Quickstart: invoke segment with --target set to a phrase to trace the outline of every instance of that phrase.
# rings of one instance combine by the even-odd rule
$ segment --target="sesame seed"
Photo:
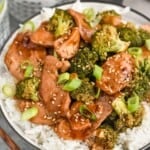
[[[47,115],[44,115],[44,119],[48,118],[47,117]]]
[[[53,104],[56,102],[52,101],[50,102]]]
[[[56,121],[56,118],[53,118],[52,121]]]
[[[52,96],[56,97],[56,94],[54,93],[53,92]]]
[[[19,50],[18,53],[19,51],[19,55],[22,55],[22,51]]]

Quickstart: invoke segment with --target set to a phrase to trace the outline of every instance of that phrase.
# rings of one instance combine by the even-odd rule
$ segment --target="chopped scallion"
[[[71,75],[67,72],[60,74],[58,78],[58,84],[63,84],[67,81],[69,80],[70,76]]]
[[[5,84],[4,86],[3,84],[2,90],[3,94],[7,97],[13,97],[15,95],[16,91],[16,89],[14,85],[10,84]]]
[[[132,47],[128,48],[129,55],[130,54],[135,57],[138,57],[142,55],[142,48],[138,47]]]
[[[23,25],[22,30],[23,32],[30,31],[34,31],[35,29],[35,23],[34,25],[33,21],[30,20],[28,21]]]
[[[95,120],[97,119],[95,114],[91,111],[90,111],[86,105],[81,105],[79,108],[79,110],[80,114],[89,119],[93,121],[97,121]]]
[[[4,7],[5,1],[6,0],[2,0],[0,3],[0,14],[2,12]]]
[[[28,120],[34,117],[38,114],[38,108],[34,107],[32,107],[28,109],[23,112],[21,116],[21,120]]]
[[[97,79],[95,80],[100,80],[102,76],[103,69],[99,66],[98,65],[94,65],[93,76]]]
[[[94,20],[95,14],[95,12],[93,8],[87,8],[83,10],[83,13],[88,21],[90,21]]]
[[[128,109],[131,113],[137,111],[139,107],[139,96],[135,94],[131,97],[129,99],[128,97],[127,106]]]
[[[95,98],[99,98],[100,94],[100,87],[99,89],[98,87],[97,92],[95,96]]]
[[[145,40],[145,45],[148,50],[150,50],[150,39],[146,39],[148,40]]]
[[[121,96],[122,97],[117,97],[117,98],[113,100],[112,105],[112,106],[115,111],[119,116],[123,114],[127,114],[128,112],[128,110],[125,102],[123,97]]]
[[[80,79],[76,78],[70,80],[63,86],[63,90],[68,91],[72,91],[80,87],[82,82]]]
[[[25,78],[30,77],[31,77],[33,73],[33,68],[34,70],[33,65],[32,66],[31,64],[27,66],[25,70],[24,75]]]

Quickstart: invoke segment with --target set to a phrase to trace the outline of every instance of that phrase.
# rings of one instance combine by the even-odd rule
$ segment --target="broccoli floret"
[[[117,98],[112,102],[112,106],[114,110],[115,110],[118,116],[119,117],[115,120],[114,121],[114,128],[119,132],[121,132],[127,129],[128,128],[132,128],[141,124],[143,117],[144,108],[141,104],[135,112],[131,113],[127,108],[127,106],[125,100],[124,101],[123,97],[119,97],[121,98]]]
[[[107,10],[105,11],[100,12],[100,14],[102,17],[105,16],[122,16],[114,10]]]
[[[142,121],[144,113],[144,107],[141,105],[137,111],[131,114],[131,113],[121,115],[115,122],[114,126],[117,131],[120,132],[124,131],[128,128],[132,128],[140,125]]]
[[[93,101],[95,99],[96,91],[95,93],[95,88],[93,83],[88,80],[90,79],[85,78],[87,79],[83,79],[82,82],[81,86],[75,90],[71,92],[71,97],[76,100],[79,101],[85,102],[84,103]]]
[[[139,47],[143,45],[143,41],[140,35],[140,34],[137,29],[128,27],[120,27],[118,30],[119,34],[119,38],[124,41],[130,42],[130,47]]]
[[[77,73],[79,77],[80,78],[84,78],[92,73],[94,66],[95,62],[98,60],[98,56],[96,52],[95,51],[91,51],[90,48],[86,47],[82,48],[81,47],[75,57],[71,59],[70,64],[71,62],[70,71],[72,73]]]
[[[101,60],[105,60],[106,59],[109,52],[113,52],[116,53],[122,51],[123,51],[128,47],[129,43],[127,42],[122,41],[119,39],[119,35],[118,34],[116,28],[110,25],[103,25],[101,29],[96,32],[93,36],[92,41],[92,47],[93,51],[96,51],[98,53]]]
[[[70,30],[74,25],[75,24],[73,19],[71,15],[66,11],[68,10],[56,9],[53,16],[51,17],[49,21],[48,30],[54,32],[54,35],[57,37],[61,36],[68,33]]]
[[[147,30],[140,29],[139,32],[140,36],[144,45],[145,41],[145,40],[150,39],[150,32],[146,31]]]
[[[113,149],[115,144],[116,144],[116,142],[118,135],[116,131],[114,129],[107,125],[101,125],[99,129],[97,131],[96,136],[96,140],[97,148],[99,144],[104,149],[110,150]]]
[[[133,95],[132,94],[134,91],[140,98],[140,100],[146,100],[146,95],[150,90],[150,62],[149,58],[145,58],[145,59],[140,60],[142,61],[137,62],[137,64],[134,74],[133,79],[129,86],[126,89],[125,87],[125,92],[127,96]]]
[[[26,78],[17,83],[16,88],[16,98],[29,100],[38,101],[39,99],[38,95],[38,91],[40,80],[40,79],[36,77],[32,77],[30,78]]]

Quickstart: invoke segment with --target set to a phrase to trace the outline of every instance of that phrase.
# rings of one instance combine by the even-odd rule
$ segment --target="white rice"
[[[44,125],[37,125],[27,121],[21,121],[20,118],[21,114],[16,106],[16,102],[14,100],[7,98],[0,91],[0,102],[2,110],[7,119],[17,132],[29,142],[43,150],[49,150],[50,146],[54,150],[88,150],[88,148],[86,144],[81,141],[71,141],[60,139],[54,132],[51,127]],[[129,129],[125,132],[120,134],[116,145],[114,149],[115,150],[121,150],[125,149],[130,150],[137,150],[150,142],[150,118],[149,120],[150,114],[150,105],[145,102],[143,103],[145,110],[145,112],[142,124],[138,127],[132,128],[134,129]],[[2,55],[0,57],[0,90],[4,84],[7,83],[15,83],[14,79],[12,77],[8,72],[3,62],[3,59],[8,47],[12,41],[14,39],[11,39],[3,51]],[[40,16],[33,19],[37,26],[38,25],[39,25],[41,20],[42,21],[46,20],[53,14],[54,10],[44,8]],[[79,7],[79,2],[78,2],[72,6],[80,11],[81,7],[80,5]],[[123,10],[125,11],[118,9],[123,13],[128,13],[127,11],[129,8],[125,9]],[[89,5],[85,6],[81,5],[84,7],[89,7]],[[12,36],[14,37],[17,32]],[[98,5],[96,9],[99,9]],[[145,21],[141,20],[141,23]],[[77,6],[78,3],[78,8]],[[138,21],[140,20],[139,18]]]

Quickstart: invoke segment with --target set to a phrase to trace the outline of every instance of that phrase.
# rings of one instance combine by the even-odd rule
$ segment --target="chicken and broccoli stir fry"
[[[18,33],[5,56],[5,63],[9,71],[17,79],[16,88],[16,92],[14,97],[17,101],[18,106],[23,114],[24,120],[29,120],[37,124],[50,125],[59,136],[64,139],[77,139],[85,141],[91,150],[103,149],[107,150],[113,148],[117,140],[118,134],[124,131],[128,128],[132,128],[140,125],[142,121],[144,113],[144,108],[141,101],[150,102],[150,98],[149,94],[150,88],[150,31],[141,26],[136,28],[134,24],[124,22],[121,15],[113,10],[109,10],[101,12],[95,13],[93,9],[87,9],[82,12],[78,12],[72,9],[64,10],[57,8],[51,18],[45,22],[42,22],[40,26],[33,31],[28,30]],[[22,64],[23,62],[28,62],[25,67]]]

